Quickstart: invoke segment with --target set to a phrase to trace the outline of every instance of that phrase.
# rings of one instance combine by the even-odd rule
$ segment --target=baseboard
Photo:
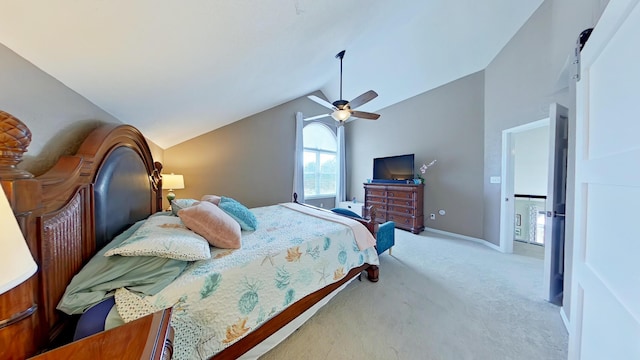
[[[443,235],[454,237],[459,239],[471,241],[482,244],[495,250],[501,252],[503,252],[499,246],[485,240],[468,236],[436,229],[425,227],[425,231],[427,231]]]
[[[568,333],[570,333],[570,323],[565,311],[565,307],[563,305],[560,309],[560,312],[561,318]]]

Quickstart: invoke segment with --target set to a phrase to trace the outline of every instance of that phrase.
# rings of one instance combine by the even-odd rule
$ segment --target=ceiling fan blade
[[[308,98],[313,101],[317,103],[330,109],[335,110],[335,107],[329,102],[314,95],[309,95]]]
[[[309,117],[304,118],[303,120],[306,121],[314,120],[322,118],[331,116],[331,114],[322,114],[320,115]]]
[[[366,92],[357,97],[350,102],[349,101],[349,106],[352,110],[372,100],[378,96],[378,95],[375,91],[371,90],[370,90]]]
[[[351,111],[351,115],[358,118],[372,120],[376,120],[381,116],[378,114],[368,112],[356,111]]]

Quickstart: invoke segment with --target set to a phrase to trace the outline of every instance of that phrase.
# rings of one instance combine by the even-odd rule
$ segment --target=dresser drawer
[[[387,192],[385,190],[381,189],[371,189],[367,191],[367,196],[374,196],[381,197],[385,197],[387,196]]]
[[[386,200],[388,200],[388,204],[391,205],[397,205],[402,206],[415,207],[415,201],[411,199],[402,199],[394,198],[390,198]]]
[[[414,221],[415,219],[411,216],[399,214],[395,214],[389,213],[386,215],[387,220],[394,221],[396,225],[397,226],[401,228],[413,227],[414,225]]]
[[[386,203],[387,201],[387,197],[374,195],[370,194],[367,194],[365,197],[366,200],[371,201],[382,202]]]
[[[388,206],[387,207],[387,212],[389,213],[393,213],[412,216],[416,216],[414,207],[400,206],[394,206],[390,205]]]
[[[388,192],[387,190],[387,197],[389,198],[402,199],[406,199],[413,200],[414,198],[414,192],[406,191],[393,190],[389,190]]]
[[[422,217],[415,217],[406,215],[398,214],[392,214],[388,213],[386,217],[388,221],[393,221],[396,223],[396,227],[403,229],[409,230],[416,229],[420,229],[420,232],[424,227]]]
[[[377,209],[386,209],[387,205],[386,203],[386,199],[376,198],[367,198],[365,202],[365,207],[373,206]]]

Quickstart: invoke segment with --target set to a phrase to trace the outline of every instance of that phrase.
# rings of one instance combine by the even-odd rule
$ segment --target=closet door
[[[611,0],[581,54],[582,78],[577,85],[576,183],[575,222],[569,352],[569,359],[640,359],[640,239],[638,224],[640,197],[640,104],[640,74],[638,42],[640,38],[640,0]]]

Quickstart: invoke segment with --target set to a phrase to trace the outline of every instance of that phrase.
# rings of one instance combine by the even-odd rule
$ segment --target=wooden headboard
[[[161,164],[153,161],[147,142],[138,130],[130,126],[110,123],[102,125],[89,134],[75,155],[61,157],[55,165],[43,175],[36,177],[16,168],[30,141],[30,132],[23,124],[9,114],[0,112],[0,181],[13,208],[38,267],[38,273],[26,283],[31,289],[37,308],[34,317],[30,322],[33,336],[32,340],[36,349],[41,349],[54,341],[63,331],[68,322],[69,318],[55,308],[71,279],[92,256],[113,237],[132,224],[162,209]],[[12,141],[17,137],[23,139],[28,136],[29,141]]]

